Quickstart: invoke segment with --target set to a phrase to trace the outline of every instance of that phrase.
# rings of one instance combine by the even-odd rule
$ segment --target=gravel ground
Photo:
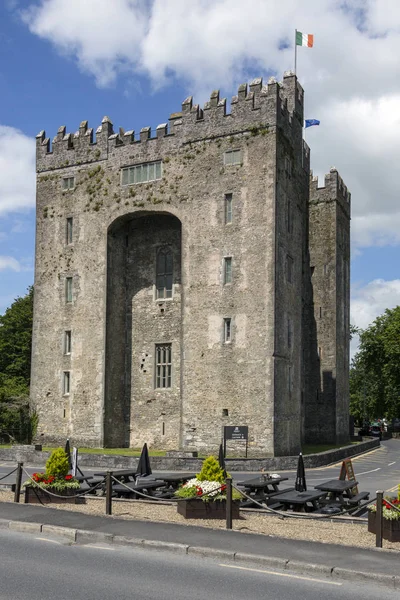
[[[368,532],[366,524],[336,522],[328,519],[310,520],[291,518],[282,519],[278,517],[252,512],[242,512],[240,520],[233,520],[233,529],[247,533],[261,534],[285,538],[314,541],[368,548],[375,546],[375,535]],[[193,525],[217,529],[225,529],[225,522],[216,520],[187,520],[177,513],[176,506],[152,502],[140,501],[114,500],[112,508],[113,516],[108,518],[115,518],[134,519],[144,521],[148,520],[156,522],[173,522],[188,526]],[[86,504],[74,505],[75,504],[48,505],[49,510],[55,509],[70,510],[95,515],[105,515],[105,498],[87,498]],[[13,502],[13,496],[11,492],[0,490],[0,502]],[[383,548],[400,551],[400,543],[393,543],[383,540]]]

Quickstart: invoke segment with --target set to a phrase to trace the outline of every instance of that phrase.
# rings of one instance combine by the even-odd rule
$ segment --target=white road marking
[[[374,472],[381,470],[381,467],[368,471],[359,473],[357,473],[357,477],[361,475],[363,475]]]
[[[259,569],[242,567],[234,565],[220,564],[218,565],[222,567],[236,569],[249,571],[262,573],[279,576],[298,579],[320,583],[329,584],[331,585],[342,586],[342,583],[325,580],[308,577],[291,574],[287,573],[283,573],[265,570]]]
[[[43,541],[50,543],[53,543],[58,545],[62,545],[62,543],[55,540],[53,540],[46,538],[37,537],[34,539],[38,540]]]
[[[115,551],[117,549],[113,548],[100,546],[90,544],[86,544],[81,547],[88,548],[89,548],[101,550]]]
[[[391,466],[397,462],[395,461],[394,461],[390,463],[389,462],[388,466]]]

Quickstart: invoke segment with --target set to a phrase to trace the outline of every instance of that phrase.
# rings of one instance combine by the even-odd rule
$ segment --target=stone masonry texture
[[[302,137],[304,92],[294,74],[288,71],[280,84],[271,78],[265,86],[260,78],[239,87],[228,114],[225,100],[215,90],[202,110],[189,96],[180,110],[153,132],[145,126],[137,136],[133,131],[115,133],[110,119],[105,117],[95,133],[84,120],[74,135],[61,126],[51,144],[44,131],[37,135],[37,210],[35,288],[31,400],[39,415],[38,441],[63,444],[67,436],[76,446],[140,447],[145,441],[152,449],[176,449],[217,453],[225,425],[248,425],[250,456],[294,456],[305,442],[341,442],[348,439],[349,285],[349,251],[350,195],[335,168],[326,176],[325,187],[319,188],[310,171],[310,152]],[[127,183],[125,168],[160,163],[143,182]],[[157,294],[160,278],[159,255],[168,254],[168,277],[170,293]],[[231,441],[227,447],[230,455],[244,455],[244,443]],[[161,360],[160,347],[169,350]],[[171,377],[157,378],[157,372]]]

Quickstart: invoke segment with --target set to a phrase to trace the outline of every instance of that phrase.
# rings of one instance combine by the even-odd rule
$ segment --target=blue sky
[[[51,139],[61,124],[70,132],[76,131],[81,121],[88,119],[90,127],[97,127],[107,114],[116,126],[138,131],[145,126],[155,127],[179,108],[184,97],[193,94],[196,102],[203,103],[215,87],[230,100],[238,85],[257,76],[282,78],[283,72],[293,67],[293,29],[314,34],[314,48],[298,49],[298,74],[306,95],[306,117],[320,119],[321,125],[307,130],[314,172],[321,177],[335,165],[352,193],[352,321],[363,328],[386,308],[400,304],[399,252],[400,228],[399,184],[397,175],[400,152],[400,62],[398,58],[400,43],[400,4],[395,0],[303,0],[302,4],[294,0],[193,0],[189,3],[180,0],[3,0],[0,6],[0,92],[1,96],[0,131],[0,314],[33,283],[35,211],[34,136],[44,128]]]

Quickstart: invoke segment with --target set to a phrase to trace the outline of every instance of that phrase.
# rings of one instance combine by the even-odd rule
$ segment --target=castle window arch
[[[156,299],[172,298],[173,267],[173,256],[171,248],[167,246],[157,249],[156,262]]]

